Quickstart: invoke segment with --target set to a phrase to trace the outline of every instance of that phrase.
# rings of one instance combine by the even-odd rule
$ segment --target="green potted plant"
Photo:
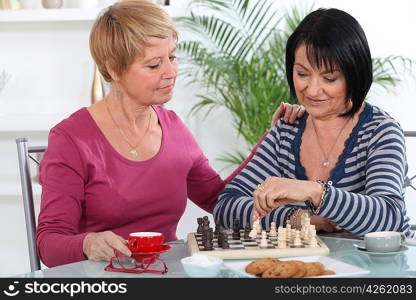
[[[203,93],[197,94],[197,103],[191,108],[191,113],[198,113],[204,110],[206,115],[216,108],[224,107],[231,113],[233,125],[247,144],[232,152],[217,158],[229,165],[238,165],[244,160],[250,150],[268,128],[272,114],[282,101],[293,103],[297,102],[290,95],[285,76],[285,50],[287,38],[307,13],[313,10],[313,5],[306,7],[295,7],[287,12],[282,12],[274,7],[272,0],[192,0],[189,5],[189,16],[176,19],[179,28],[186,31],[191,38],[180,42],[178,46],[181,60],[185,62],[180,74],[188,84],[196,85]],[[382,58],[374,57],[374,84],[390,93],[401,79],[399,75],[402,70],[411,71],[413,62],[409,59],[399,56],[390,56]]]

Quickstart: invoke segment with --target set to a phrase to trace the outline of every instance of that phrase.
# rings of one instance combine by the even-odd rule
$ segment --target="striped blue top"
[[[404,198],[404,186],[407,170],[404,135],[399,123],[378,107],[366,103],[365,108],[359,116],[359,121],[346,141],[344,151],[340,156],[336,166],[331,172],[329,180],[333,183],[326,194],[325,199],[319,213],[320,216],[330,219],[352,233],[362,235],[368,232],[379,231],[403,231],[407,237],[414,237],[415,233],[410,230],[409,220],[407,216]],[[234,219],[238,218],[241,225],[251,224],[251,216],[253,205],[253,192],[258,184],[262,183],[267,177],[272,176],[303,180],[308,180],[304,168],[300,163],[300,151],[301,137],[309,114],[305,113],[294,125],[283,123],[282,118],[263,140],[252,159],[231,182],[227,184],[224,190],[220,193],[218,202],[214,209],[214,217],[216,222],[220,222],[225,227],[231,228]],[[269,229],[270,222],[274,221],[279,226],[283,226],[294,209],[309,209],[305,202],[300,202],[275,209],[261,221],[263,228]]]

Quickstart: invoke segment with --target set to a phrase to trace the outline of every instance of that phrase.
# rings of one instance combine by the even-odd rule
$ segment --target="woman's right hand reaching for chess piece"
[[[263,182],[265,183],[259,185],[253,194],[253,201],[254,201],[252,217],[253,221],[264,217],[278,207],[303,201],[310,201],[314,207],[320,207],[323,190],[322,185],[314,181],[297,180],[275,177],[269,177]],[[310,223],[315,226],[317,231],[334,232],[337,228],[337,224],[326,218],[315,215],[311,217]]]
[[[103,232],[94,232],[88,233],[85,237],[83,241],[83,251],[89,260],[96,261],[109,261],[114,255],[114,250],[117,250],[122,253],[128,256],[131,256],[131,252],[127,246],[126,241],[120,236],[116,234],[111,231],[105,231]]]

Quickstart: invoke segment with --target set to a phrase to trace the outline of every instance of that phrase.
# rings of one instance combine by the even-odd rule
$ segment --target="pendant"
[[[131,149],[133,150],[129,150],[131,151],[129,152],[132,156],[136,158],[138,155],[138,153],[136,149]]]
[[[322,164],[324,167],[328,167],[329,166],[329,162],[327,158]]]

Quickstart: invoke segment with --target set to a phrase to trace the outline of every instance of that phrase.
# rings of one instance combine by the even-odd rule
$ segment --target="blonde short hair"
[[[91,31],[89,41],[91,54],[100,72],[106,81],[111,82],[112,79],[107,69],[107,66],[111,67],[118,75],[128,70],[136,57],[143,54],[144,48],[150,44],[146,41],[148,37],[168,38],[171,37],[177,40],[178,36],[173,20],[170,17],[162,8],[155,4],[145,0],[129,0],[127,1],[120,1],[110,6],[101,12],[94,24]]]

